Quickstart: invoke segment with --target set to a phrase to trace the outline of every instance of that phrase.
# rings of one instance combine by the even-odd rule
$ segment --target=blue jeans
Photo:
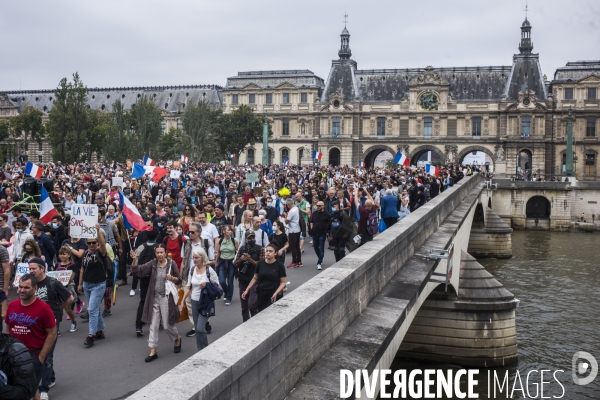
[[[106,289],[106,282],[94,283],[84,282],[83,281],[83,286],[84,293],[88,301],[89,325],[89,335],[95,335],[97,331],[103,330],[105,326],[103,318],[100,309]]]
[[[51,382],[54,373],[53,366],[53,355],[57,341],[56,339],[51,349],[46,358],[45,363],[44,369],[42,375],[41,381],[39,384],[39,391],[49,393],[49,386]]]
[[[199,351],[208,346],[208,342],[206,329],[205,325],[208,320],[208,317],[200,315],[198,311],[198,307],[199,301],[192,300],[192,309],[194,325],[196,333],[195,337],[196,341],[197,349]]]
[[[313,235],[313,246],[318,258],[318,264],[322,264],[323,263],[325,244],[327,236],[326,234],[322,234],[318,235]]]
[[[233,260],[219,259],[218,271],[219,279],[220,284],[225,296],[226,301],[231,302],[233,294],[234,288],[234,269]]]

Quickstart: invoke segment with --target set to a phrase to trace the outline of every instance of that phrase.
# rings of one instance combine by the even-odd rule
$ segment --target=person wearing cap
[[[247,230],[244,236],[245,243],[239,247],[234,263],[235,266],[238,270],[238,276],[239,288],[242,316],[244,322],[258,313],[257,304],[257,297],[256,286],[252,287],[242,299],[242,295],[246,290],[253,278],[256,266],[260,260],[265,259],[265,252],[264,248],[256,243],[255,234],[253,230]]]
[[[230,218],[225,215],[224,211],[225,207],[221,204],[218,204],[215,208],[215,216],[211,219],[210,223],[216,227],[221,237],[223,235],[221,230],[223,225],[228,225],[232,227],[233,223]]]
[[[247,210],[251,211],[253,215],[254,216],[258,217],[258,211],[256,199],[252,198],[250,199],[249,199],[246,205]]]

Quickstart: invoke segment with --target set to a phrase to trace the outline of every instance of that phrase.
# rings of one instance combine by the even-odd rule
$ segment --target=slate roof
[[[587,76],[594,75],[600,77],[600,60],[588,60],[586,61],[567,62],[566,66],[557,69],[554,76],[554,82],[561,82],[578,81],[587,77]]]
[[[238,72],[238,76],[229,77],[227,80],[226,89],[239,89],[247,86],[253,84],[263,88],[275,88],[284,83],[288,83],[299,88],[305,87],[322,89],[325,85],[323,79],[319,77],[309,70],[273,70],[271,71],[258,71]]]
[[[358,94],[359,93],[355,77],[356,64],[351,60],[338,60],[334,61],[327,80],[327,83],[323,92],[321,102],[328,102],[329,96],[340,90],[344,97],[344,102],[353,102]]]
[[[178,113],[178,102],[186,104],[190,101],[196,103],[203,99],[212,104],[216,104],[220,107],[222,103],[220,92],[222,88],[216,85],[193,85],[189,86],[134,87],[124,88],[88,88],[88,103],[92,109],[112,110],[112,106],[117,99],[123,103],[125,111],[131,108],[142,95],[153,98],[159,109],[172,113]],[[55,90],[32,90],[28,91],[10,91],[4,92],[21,113],[25,103],[45,112],[49,112],[52,108],[55,97]]]
[[[527,89],[534,91],[535,95],[538,100],[547,100],[547,90],[543,80],[543,76],[539,62],[539,58],[537,54],[519,54],[513,56],[513,65],[509,82],[505,89],[504,93],[509,100],[518,100],[518,92]]]

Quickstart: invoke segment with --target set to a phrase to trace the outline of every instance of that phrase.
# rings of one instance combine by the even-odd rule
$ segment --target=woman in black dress
[[[258,285],[257,290],[257,306],[258,312],[263,310],[283,296],[283,290],[286,285],[286,269],[283,263],[279,262],[276,256],[278,249],[274,244],[270,243],[265,250],[265,259],[258,261],[253,279],[242,294],[242,298],[245,299],[250,289],[256,284]]]
[[[277,257],[280,262],[285,265],[285,259],[286,251],[289,246],[289,241],[287,236],[285,232],[285,228],[283,224],[280,220],[276,220],[273,225],[273,229],[275,230],[270,239],[270,243],[275,244],[279,250],[277,252]]]

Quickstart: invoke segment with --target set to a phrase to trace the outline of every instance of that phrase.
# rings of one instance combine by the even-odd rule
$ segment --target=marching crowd
[[[5,331],[0,338],[0,399],[49,398],[49,390],[55,383],[53,354],[65,313],[71,333],[78,330],[78,320],[89,321],[88,334],[83,345],[89,349],[105,338],[105,319],[110,316],[114,286],[131,285],[130,294],[140,299],[136,313],[131,310],[137,336],[143,336],[147,328],[149,352],[145,362],[157,360],[159,331],[163,328],[172,342],[175,354],[181,352],[182,334],[195,338],[198,351],[207,346],[216,300],[222,296],[225,306],[232,305],[235,281],[238,286],[242,320],[246,321],[282,297],[286,289],[286,269],[308,267],[322,270],[325,249],[333,250],[336,260],[373,239],[374,235],[388,228],[467,175],[480,172],[476,168],[451,165],[440,168],[438,176],[431,176],[418,167],[364,168],[322,166],[246,166],[190,163],[181,167],[180,172],[155,181],[151,176],[131,180],[131,167],[117,163],[66,165],[58,163],[43,165],[43,185],[51,185],[49,192],[57,212],[48,224],[40,221],[40,212],[22,199],[29,197],[23,165],[6,166],[0,173],[6,178],[0,184],[0,298]],[[97,238],[81,239],[70,236],[70,211],[74,204],[94,204],[98,206]],[[123,203],[120,193],[134,205],[145,226],[133,229],[122,212]],[[72,271],[70,281],[66,285],[47,275],[47,271]],[[302,255],[311,245],[318,258],[316,265],[304,265]],[[19,276],[12,289],[16,265],[29,265],[29,272]],[[179,334],[176,323],[189,320],[190,331]],[[7,296],[15,295],[19,297],[9,302]]]

